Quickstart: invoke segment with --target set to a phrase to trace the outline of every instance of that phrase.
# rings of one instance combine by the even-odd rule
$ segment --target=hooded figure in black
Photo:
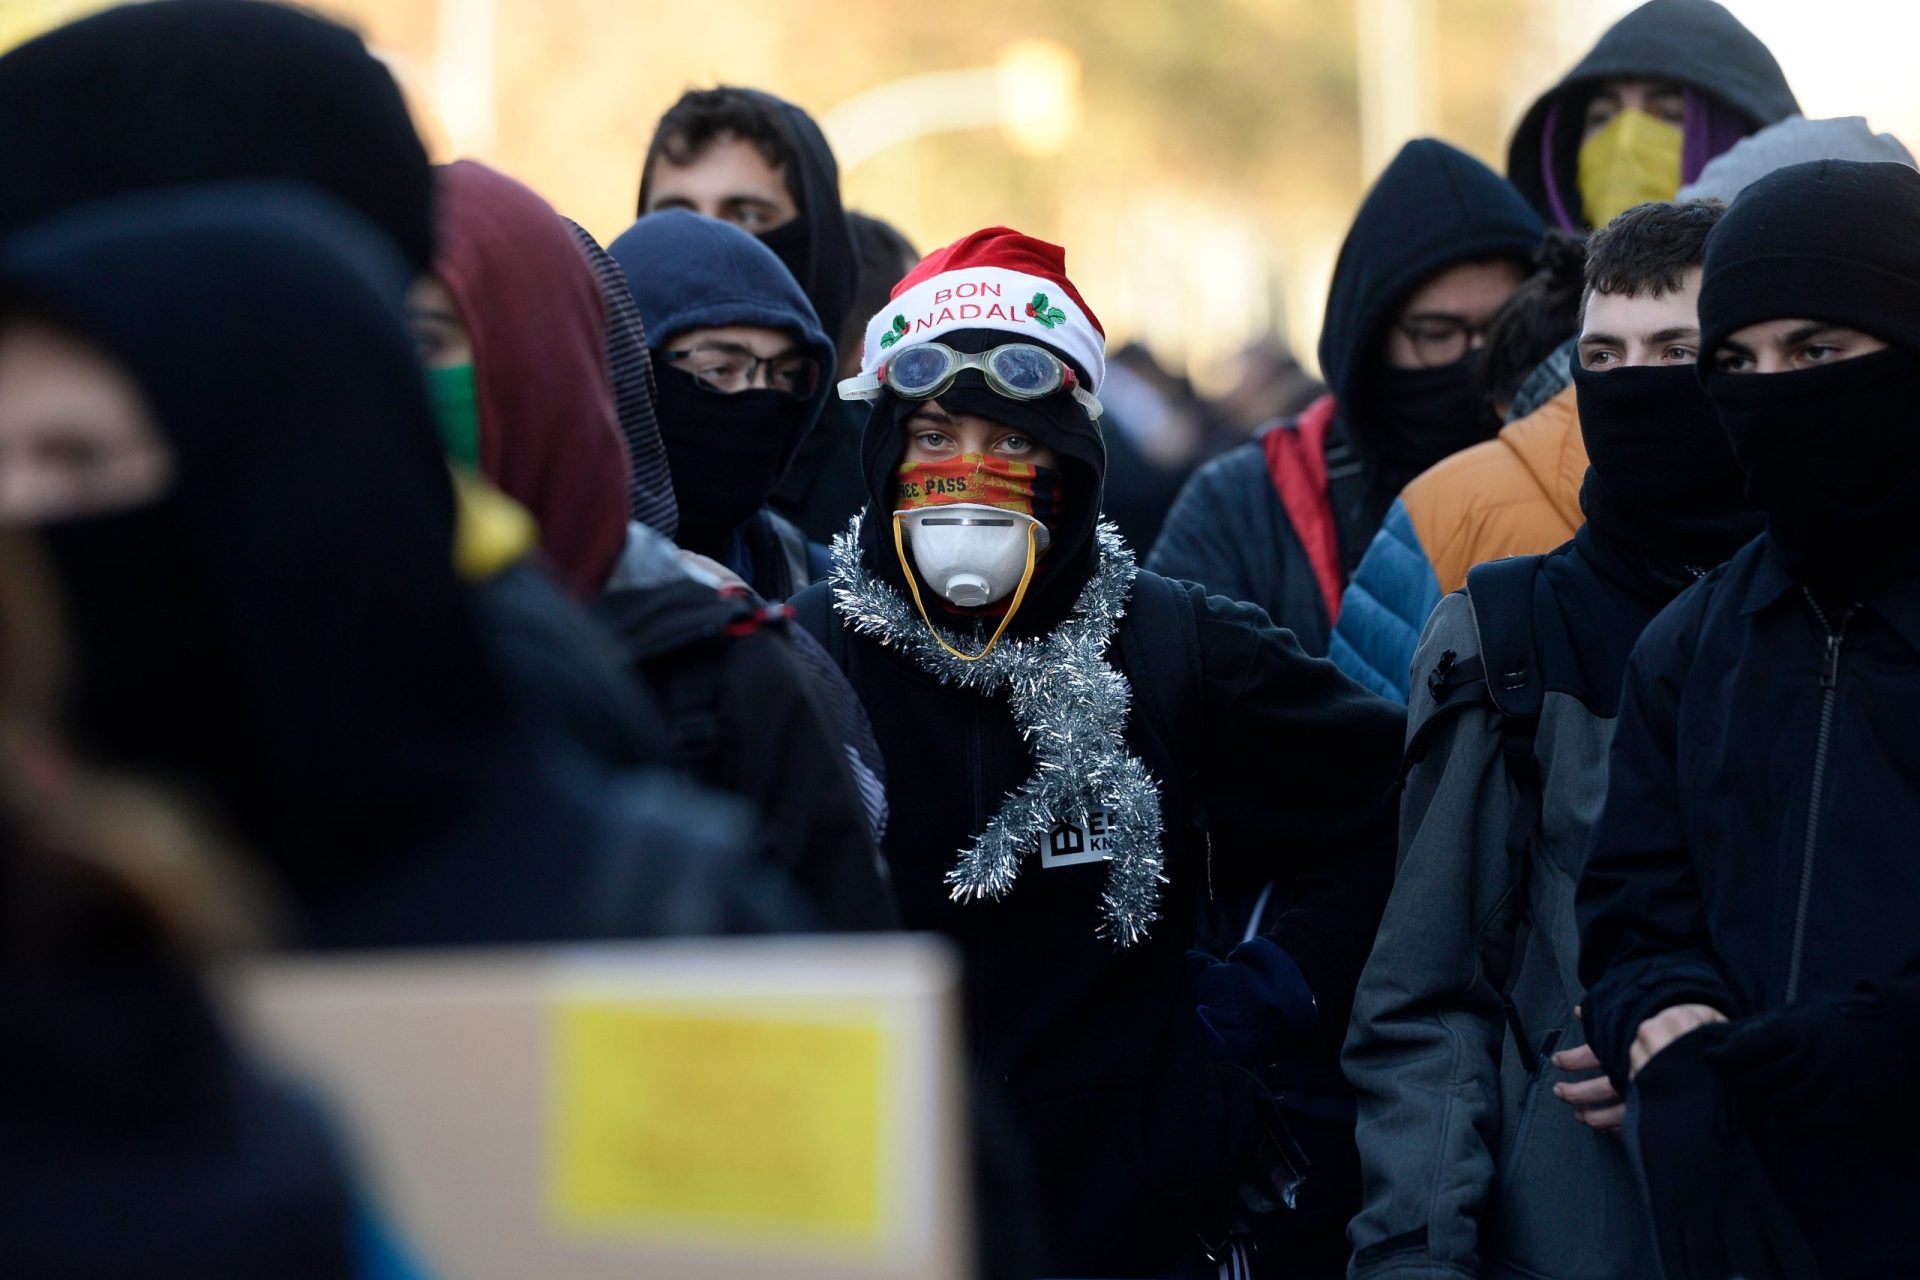
[[[785,264],[810,302],[821,330],[830,337],[841,332],[852,302],[860,271],[852,235],[841,201],[837,162],[817,123],[800,107],[758,90],[725,86],[688,92],[662,117],[651,143],[642,176],[637,212],[641,215],[691,204],[684,200],[665,200],[655,188],[659,161],[693,166],[715,141],[731,138],[751,143],[780,174],[798,216],[765,231],[742,223]],[[836,399],[830,399],[775,491],[771,505],[817,543],[825,543],[865,501],[856,462],[860,418]],[[710,216],[724,216],[723,210],[695,209]]]
[[[1745,188],[1708,239],[1700,299],[1701,375],[1766,531],[1676,600],[1647,626],[1626,668],[1606,799],[1578,885],[1586,1025],[1601,1062],[1620,1089],[1653,1079],[1664,1105],[1631,1121],[1648,1188],[1682,1189],[1652,1202],[1671,1277],[1779,1274],[1859,1277],[1913,1274],[1912,1222],[1920,1211],[1920,1127],[1906,1098],[1920,1065],[1920,871],[1912,835],[1920,819],[1914,732],[1920,713],[1920,435],[1912,427],[1920,386],[1920,176],[1906,165],[1833,160],[1785,167]],[[1696,1177],[1706,1143],[1738,1156],[1728,1136],[1746,1138],[1815,1265],[1771,1272],[1739,1260],[1747,1243],[1762,1236],[1761,1210],[1728,1213],[1717,1183]],[[1709,1072],[1667,1073],[1701,1047]],[[1700,1240],[1700,1220],[1713,1221],[1718,1239]]]
[[[1325,654],[1344,586],[1401,487],[1434,462],[1493,435],[1498,425],[1475,380],[1479,339],[1497,307],[1518,287],[1544,233],[1539,219],[1512,185],[1468,155],[1436,139],[1409,142],[1383,172],[1362,204],[1336,263],[1320,343],[1320,363],[1331,392],[1300,415],[1200,469],[1177,500],[1147,561],[1151,569],[1263,607],[1276,622],[1293,630],[1310,653]],[[1486,269],[1473,288],[1472,314],[1403,315],[1410,301],[1442,277],[1476,265]]]
[[[1096,416],[1105,338],[1068,280],[1059,248],[995,227],[929,256],[869,324],[862,378],[873,405],[861,450],[870,496],[865,515],[836,542],[833,575],[795,599],[800,621],[832,651],[870,711],[887,768],[893,817],[883,846],[906,927],[942,931],[963,953],[975,1085],[1004,1109],[1011,1142],[1039,1190],[1043,1275],[1213,1275],[1195,1233],[1224,1250],[1256,1229],[1234,1189],[1258,1185],[1251,1202],[1271,1208],[1287,1122],[1230,1063],[1266,1064],[1290,1052],[1330,1058],[1390,874],[1387,797],[1398,756],[1399,715],[1302,651],[1259,612],[1135,569],[1129,549],[1098,517],[1106,455]],[[953,605],[928,566],[939,531],[964,517],[999,541],[1016,524],[1019,568],[986,606]],[[1265,932],[1226,961],[1189,956],[1211,879],[1236,875],[1282,880]],[[1024,369],[1067,384],[1028,400],[1002,395],[979,367],[964,368],[930,400],[889,389],[895,365],[946,350],[973,357],[1012,344]],[[993,443],[932,464],[917,458],[978,429]],[[1345,1193],[1322,1177],[1302,1193],[1308,1205]],[[1328,1208],[1333,1247],[1346,1212]]]
[[[608,251],[624,271],[646,329],[664,441],[677,503],[680,546],[722,563],[765,600],[781,602],[815,580],[818,560],[802,531],[765,506],[817,422],[831,391],[834,349],[793,277],[766,246],[736,227],[679,209],[643,217],[613,242]],[[731,344],[689,352],[702,331],[741,327],[769,331],[775,362],[755,365],[738,389],[724,380],[753,354]]]
[[[323,199],[278,186],[210,185],[99,203],[16,238],[0,261],[0,289],[22,315],[43,317],[123,368],[144,397],[172,459],[172,483],[159,497],[127,510],[55,521],[42,528],[68,610],[77,662],[69,716],[77,743],[100,761],[185,788],[232,828],[287,892],[303,939],[317,945],[442,944],[708,930],[759,919],[751,894],[784,891],[741,862],[746,833],[725,806],[649,775],[619,776],[520,721],[495,670],[469,597],[450,569],[454,498],[419,366],[395,299],[406,268],[359,219]]]
[[[1573,69],[1532,105],[1514,133],[1508,153],[1507,175],[1552,227],[1582,234],[1597,223],[1585,206],[1597,200],[1602,225],[1627,205],[1646,200],[1671,200],[1682,186],[1697,179],[1707,163],[1762,127],[1801,113],[1774,55],[1716,0],[1649,0],[1616,22]],[[1587,155],[1583,180],[1583,141],[1590,130],[1589,107],[1599,92],[1625,81],[1679,92],[1661,95],[1651,105],[1674,119],[1638,133],[1607,152]],[[1617,104],[1610,104],[1590,124],[1598,125]],[[1624,194],[1609,200],[1607,183]],[[1632,194],[1638,182],[1652,184]]]

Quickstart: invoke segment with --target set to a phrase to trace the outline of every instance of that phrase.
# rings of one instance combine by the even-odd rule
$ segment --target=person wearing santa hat
[[[830,576],[792,601],[802,623],[826,644],[867,704],[886,763],[893,819],[883,848],[906,927],[944,932],[964,956],[975,1087],[1003,1110],[1038,1197],[1043,1273],[1114,1276],[1214,1275],[1214,1258],[1282,1220],[1297,1229],[1322,1228],[1342,1265],[1341,1231],[1357,1190],[1350,1128],[1334,1105],[1289,1113],[1266,1089],[1338,1090],[1337,1045],[1392,874],[1392,789],[1400,752],[1401,714],[1301,648],[1260,611],[1145,572],[1100,512],[1106,457],[1099,420],[1105,333],[1065,272],[1064,250],[1002,227],[979,231],[927,257],[868,324],[861,373],[841,384],[842,397],[872,401],[861,449],[869,505],[835,543]],[[1277,878],[1266,926],[1221,959],[1189,952],[1217,892]]]

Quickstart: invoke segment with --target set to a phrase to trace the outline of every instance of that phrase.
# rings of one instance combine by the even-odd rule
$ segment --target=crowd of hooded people
[[[689,90],[660,121],[643,162],[633,225],[604,248],[523,184],[474,161],[431,167],[392,76],[351,31],[264,0],[176,0],[106,10],[0,56],[0,1199],[0,1275],[397,1278],[432,1274],[358,1173],[336,1117],[241,1050],[206,994],[204,960],[235,944],[312,951],[904,929],[945,935],[962,963],[979,1263],[997,1277],[1882,1277],[1920,1274],[1920,1126],[1905,1107],[1920,1053],[1920,176],[1903,146],[1857,119],[1805,120],[1771,52],[1712,0],[1652,0],[1620,20],[1520,121],[1503,175],[1437,138],[1407,143],[1361,202],[1334,269],[1318,351],[1324,395],[1282,361],[1249,370],[1244,397],[1285,415],[1232,445],[1140,348],[1114,350],[1057,245],[992,226],[921,257],[893,227],[843,209],[833,152],[801,108],[746,88]]]

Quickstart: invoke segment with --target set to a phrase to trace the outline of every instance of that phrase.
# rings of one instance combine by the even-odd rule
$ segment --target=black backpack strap
[[[1506,849],[1515,922],[1509,945],[1484,948],[1481,963],[1500,994],[1507,1021],[1531,1074],[1536,1073],[1548,1046],[1535,1044],[1527,1034],[1512,995],[1514,969],[1526,947],[1533,924],[1530,902],[1532,846],[1542,815],[1543,786],[1535,747],[1546,687],[1535,632],[1533,607],[1534,587],[1543,556],[1517,556],[1484,563],[1469,570],[1466,592],[1473,611],[1487,698],[1501,714],[1501,757],[1514,789],[1514,805],[1508,824]]]

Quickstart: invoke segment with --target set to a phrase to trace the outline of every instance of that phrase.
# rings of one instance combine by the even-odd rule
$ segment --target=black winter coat
[[[954,903],[942,876],[1035,765],[1006,700],[948,687],[900,653],[842,629],[823,584],[794,601],[800,620],[837,654],[868,709],[887,765],[893,816],[884,846],[906,927],[944,932],[964,954],[973,1070],[978,1086],[998,1094],[1044,1198],[1047,1275],[1167,1275],[1181,1257],[1198,1257],[1193,1230],[1219,1205],[1245,1130],[1248,1101],[1214,1066],[1200,1037],[1184,957],[1217,879],[1279,879],[1291,908],[1272,915],[1266,934],[1298,960],[1336,1044],[1390,884],[1393,838],[1390,792],[1399,756],[1400,713],[1303,649],[1259,610],[1177,583],[1165,595],[1192,608],[1197,634],[1195,669],[1188,669],[1179,637],[1151,635],[1130,611],[1109,654],[1136,690],[1126,741],[1162,784],[1166,859],[1162,917],[1144,942],[1122,949],[1098,934],[1105,862],[1045,867],[1030,858],[1005,900]],[[1156,713],[1154,706],[1185,708],[1184,724]]]
[[[1776,562],[1762,537],[1687,592],[1649,626],[1630,661],[1610,766],[1610,786],[1579,890],[1586,1028],[1609,1074],[1623,1081],[1639,1023],[1675,1003],[1708,1003],[1737,1021],[1809,996],[1875,985],[1888,999],[1891,1032],[1912,1045],[1920,1035],[1920,861],[1914,837],[1920,819],[1920,579],[1907,579],[1850,608],[1819,605]],[[1772,1132],[1763,1143],[1777,1183],[1830,1276],[1915,1274],[1911,1226],[1920,1212],[1920,1127],[1909,1108],[1870,1128],[1799,1137]]]

